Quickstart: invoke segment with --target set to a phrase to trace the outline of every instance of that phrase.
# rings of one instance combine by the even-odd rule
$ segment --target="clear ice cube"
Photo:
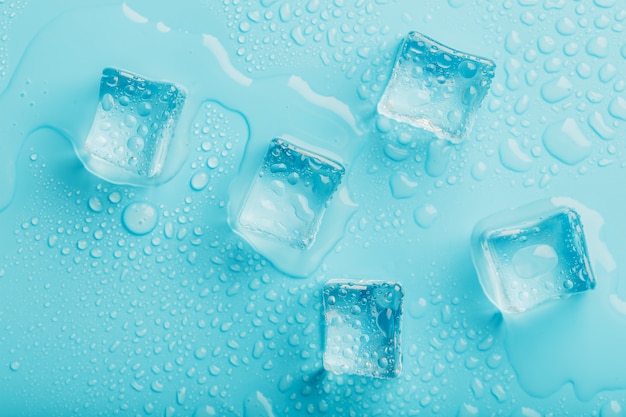
[[[399,49],[391,77],[378,104],[378,112],[388,118],[433,132],[437,137],[455,142],[461,141],[469,131],[479,108],[489,88],[494,75],[495,65],[491,60],[461,52],[448,47],[417,32],[410,32],[404,39]]]
[[[123,179],[134,176],[147,178],[156,176],[161,172],[180,112],[185,100],[185,92],[173,83],[151,81],[132,73],[113,68],[104,68],[100,85],[100,98],[93,123],[84,145],[89,167],[108,180]],[[122,170],[121,175],[115,172]]]
[[[323,304],[325,325],[324,368],[330,372],[381,378],[393,378],[400,374],[402,366],[401,343],[401,321],[403,290],[399,283],[390,282],[358,280],[354,281],[334,279],[328,281],[323,288]]]
[[[504,313],[522,312],[549,300],[567,297],[571,295],[593,289],[596,284],[589,259],[586,242],[579,214],[571,207],[554,205],[551,201],[539,201],[520,208],[495,214],[481,221],[475,226],[472,236],[472,257],[482,286],[488,298]]]
[[[308,249],[313,245],[327,205],[340,183],[345,169],[338,163],[279,138],[272,140],[261,168],[252,184],[239,216],[239,225],[243,228],[264,236],[270,237],[286,243],[295,248]]]

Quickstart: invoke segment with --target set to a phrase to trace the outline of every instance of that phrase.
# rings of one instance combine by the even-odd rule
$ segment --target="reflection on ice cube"
[[[390,378],[398,376],[401,371],[401,331],[400,324],[402,309],[403,290],[399,283],[360,280],[356,281],[340,280],[335,279],[327,282],[323,290],[323,302],[325,325],[324,368],[329,371],[342,374],[350,374],[381,378]]]
[[[112,68],[105,68],[103,72],[100,85],[100,99],[92,126],[84,144],[83,159],[91,171],[112,182],[132,182],[133,178],[148,178],[156,176],[161,172],[179,115],[185,100],[185,94],[181,88],[171,83],[150,81],[138,75]]]
[[[275,139],[271,142],[262,166],[251,187],[239,216],[239,223],[242,228],[288,243],[291,247],[305,249],[313,244],[327,205],[340,183],[345,170],[340,164],[322,156],[298,147],[282,139]]]
[[[490,300],[502,311],[508,313],[521,312],[551,299],[560,298],[593,289],[595,285],[595,280],[588,257],[587,246],[580,217],[574,209],[564,206],[557,206],[548,201],[540,201],[523,207],[493,215],[481,221],[475,226],[472,237],[472,254],[482,287]]]
[[[411,32],[404,39],[399,50],[390,80],[378,104],[378,112],[386,117],[433,132],[440,138],[457,142],[463,139],[471,127],[477,111],[487,92],[494,74],[495,64],[490,60],[454,50],[434,40],[416,32]]]

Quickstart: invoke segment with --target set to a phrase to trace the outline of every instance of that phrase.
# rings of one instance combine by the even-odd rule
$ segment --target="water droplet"
[[[91,210],[97,213],[102,211],[103,210],[103,206],[101,200],[97,197],[93,197],[88,200],[88,205]]]
[[[524,172],[529,170],[533,162],[532,158],[521,149],[517,141],[511,138],[501,142],[499,148],[499,155],[502,165],[511,170],[517,172]]]
[[[622,407],[619,402],[615,401],[616,400],[612,400],[605,403],[602,407],[600,411],[600,417],[624,417],[624,413]]]
[[[512,58],[508,58],[504,64],[504,69],[506,77],[506,85],[509,90],[514,91],[521,87],[521,83],[520,74],[522,67],[520,62],[516,59]]]
[[[545,147],[551,155],[565,163],[570,165],[574,165],[580,162],[589,156],[592,151],[592,143],[584,136],[575,120],[571,118],[566,119],[555,123],[548,126],[543,133],[543,142]]]
[[[14,361],[15,362],[11,362],[9,366],[11,370],[15,372],[19,370],[20,366],[20,362]]]
[[[605,140],[610,140],[614,138],[615,131],[610,127],[606,124],[602,115],[598,112],[594,112],[588,116],[588,124],[597,135],[601,138]]]
[[[608,63],[606,64],[605,64],[599,69],[598,74],[600,81],[607,83],[611,81],[616,75],[617,73],[617,68],[612,64]]]
[[[457,413],[457,417],[472,417],[479,416],[479,409],[476,407],[470,404],[465,403],[460,406],[458,411]]]
[[[159,393],[163,391],[164,387],[162,383],[156,380],[152,382],[151,387],[152,391],[156,392],[154,393]]]
[[[133,203],[127,206],[122,215],[122,223],[128,231],[136,235],[144,235],[151,232],[155,227],[157,223],[158,217],[157,211],[154,206],[146,202],[136,202],[138,203]]]
[[[198,191],[202,190],[203,189],[207,186],[209,181],[209,177],[207,173],[205,172],[196,172],[192,177],[190,181],[190,185],[193,190]]]
[[[481,161],[479,161],[472,166],[471,170],[471,174],[474,179],[478,181],[481,181],[486,177],[487,167],[485,163]]]
[[[441,175],[446,171],[449,161],[449,155],[452,148],[448,142],[440,140],[434,140],[429,145],[425,167],[427,174],[433,177],[437,177]]]
[[[607,38],[603,36],[599,36],[592,39],[587,43],[586,48],[587,53],[591,56],[599,58],[606,58],[608,55],[608,47],[609,43]]]
[[[207,159],[207,166],[212,169],[213,169],[217,168],[219,164],[219,160],[217,157],[213,156]]]
[[[609,104],[609,114],[615,118],[626,121],[626,100],[621,97],[614,97]]]
[[[110,202],[116,204],[120,202],[121,200],[121,195],[119,192],[115,191],[109,194],[108,198]]]
[[[518,51],[522,44],[519,33],[516,31],[510,31],[512,32],[508,33],[505,39],[505,48],[510,54],[514,54]]]
[[[595,4],[600,7],[605,8],[610,8],[614,6],[616,1],[617,0],[594,0],[594,4]]]
[[[573,90],[573,86],[569,80],[569,79],[564,76],[558,78],[547,82],[543,84],[541,90],[541,94],[545,101],[552,104],[560,101],[570,96]]]
[[[176,396],[176,400],[178,405],[182,405],[185,403],[187,390],[186,387],[181,387],[177,392]]]
[[[280,378],[279,382],[278,387],[281,392],[285,392],[290,389],[293,383],[293,378],[294,377],[289,374],[287,374]]]
[[[537,41],[537,46],[540,52],[544,54],[549,54],[553,52],[556,48],[556,44],[555,40],[551,37],[546,35],[542,35]]]
[[[556,23],[556,28],[558,33],[564,36],[568,36],[574,34],[576,30],[576,26],[575,24],[570,18],[566,17],[561,17]]]
[[[411,181],[407,174],[403,173],[393,173],[389,181],[391,192],[394,198],[401,199],[409,198],[416,194],[418,186],[418,183],[415,181]]]
[[[507,393],[504,388],[500,385],[499,384],[492,387],[491,392],[494,397],[498,402],[503,403],[507,398]]]
[[[434,223],[437,218],[438,214],[437,209],[433,205],[429,204],[425,204],[416,208],[414,212],[414,220],[418,226],[425,229],[431,227]]]

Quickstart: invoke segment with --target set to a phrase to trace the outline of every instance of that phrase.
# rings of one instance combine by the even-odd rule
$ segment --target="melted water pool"
[[[0,405],[0,416],[267,416],[554,415],[626,415],[626,289],[622,286],[626,165],[624,126],[626,119],[626,5],[616,0],[341,1],[238,0],[173,2],[140,0],[83,2],[0,0]],[[493,213],[544,198],[573,208],[581,215],[597,285],[594,291],[543,305],[522,315],[502,316],[484,295],[471,261],[470,234],[476,222]],[[87,137],[98,103],[100,75],[107,66],[182,85],[188,94],[161,174],[139,186],[109,183],[86,169],[77,154]],[[431,134],[378,116],[375,108],[388,80],[401,38],[415,30],[454,48],[493,60],[498,68],[468,139],[453,146]],[[233,223],[272,138],[294,137],[344,165],[347,173],[326,212],[314,245],[309,252],[246,240],[233,231]],[[403,293],[401,376],[387,380],[329,373],[323,367],[322,286],[332,278],[401,282]],[[530,272],[545,266],[523,264]]]

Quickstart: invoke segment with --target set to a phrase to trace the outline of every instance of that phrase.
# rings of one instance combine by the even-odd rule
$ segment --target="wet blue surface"
[[[340,1],[226,0],[221,2],[99,1],[88,6],[78,1],[0,2],[0,236],[0,416],[221,415],[239,416],[574,415],[620,416],[626,399],[626,292],[623,285],[624,206],[626,93],[625,6],[614,0],[420,1]],[[475,223],[493,213],[546,198],[580,214],[597,288],[513,316],[501,314],[485,296],[472,263],[470,237]],[[98,105],[101,72],[106,67],[122,68],[152,80],[167,80],[185,87],[187,95],[161,172],[140,186],[109,183],[86,169],[77,155],[84,145]],[[431,132],[377,115],[377,105],[389,79],[402,38],[415,30],[457,50],[492,60],[497,65],[493,81],[467,137],[457,145],[437,138]],[[346,174],[325,212],[314,245],[307,250],[247,238],[232,229],[272,138],[292,137],[345,166]],[[322,286],[333,278],[399,282],[403,287],[402,374],[390,380],[325,372]]]

